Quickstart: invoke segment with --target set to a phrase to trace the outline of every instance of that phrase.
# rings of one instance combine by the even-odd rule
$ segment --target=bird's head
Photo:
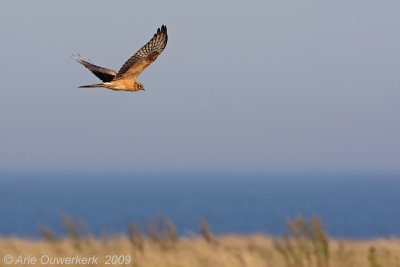
[[[143,84],[142,83],[138,83],[138,90],[143,90],[144,92],[145,89]]]

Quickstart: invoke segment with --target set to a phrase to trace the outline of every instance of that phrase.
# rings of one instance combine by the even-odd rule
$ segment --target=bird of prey
[[[159,56],[166,46],[168,41],[167,28],[164,24],[162,27],[157,29],[157,33],[152,37],[150,41],[146,44],[124,63],[120,70],[117,72],[113,70],[97,66],[79,57],[75,57],[75,60],[91,71],[96,76],[104,83],[80,86],[80,88],[88,88],[99,87],[114,90],[127,91],[136,92],[134,91],[144,90],[144,85],[136,80],[139,75],[143,72],[145,68],[155,61],[158,56]]]

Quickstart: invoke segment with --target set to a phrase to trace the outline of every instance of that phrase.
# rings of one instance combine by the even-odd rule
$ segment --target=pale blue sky
[[[0,171],[122,171],[134,172],[173,171],[340,172],[400,172],[400,74],[400,2],[396,1],[254,1],[250,2],[210,1],[6,1],[0,10],[0,50],[2,81],[0,92]],[[117,92],[101,89],[77,89],[79,85],[97,83],[98,79],[71,59],[72,53],[79,53],[96,64],[116,69],[151,37],[161,24],[168,25],[169,43],[163,54],[139,79],[146,87],[146,92],[132,93]]]

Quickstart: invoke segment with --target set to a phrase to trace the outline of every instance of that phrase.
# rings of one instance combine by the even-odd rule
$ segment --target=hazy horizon
[[[131,222],[137,222],[144,226],[149,219],[165,216],[171,218],[181,235],[197,229],[199,217],[207,218],[214,233],[220,234],[227,233],[245,234],[260,233],[279,235],[284,233],[286,220],[301,214],[307,218],[316,215],[323,220],[331,237],[362,238],[400,236],[400,215],[398,211],[400,179],[395,177],[381,176],[372,178],[349,176],[344,179],[328,179],[332,177],[286,176],[254,176],[250,175],[238,177],[214,175],[180,176],[173,175],[149,176],[63,176],[38,176],[28,175],[24,177],[10,177],[10,179],[0,179],[0,208],[2,215],[0,222],[0,236],[39,237],[38,226],[47,226],[58,234],[63,234],[63,225],[59,214],[68,214],[74,218],[85,221],[90,233],[99,236],[104,230],[116,233],[124,233]]]
[[[226,1],[194,3],[171,1],[134,2],[122,1],[115,5],[102,1],[68,2],[37,1],[23,3],[16,1],[4,3],[0,13],[0,47],[2,82],[0,98],[1,139],[0,168],[2,172],[181,172],[257,172],[350,173],[355,172],[400,173],[399,157],[400,145],[400,74],[400,38],[398,31],[400,2],[351,1],[319,2],[303,0],[289,3],[257,1],[236,3]],[[77,53],[96,64],[116,70],[148,40],[163,23],[168,27],[169,41],[165,51],[139,78],[146,88],[146,92],[130,93],[98,89],[82,89],[77,86],[98,82],[97,78],[73,60],[70,55]]]

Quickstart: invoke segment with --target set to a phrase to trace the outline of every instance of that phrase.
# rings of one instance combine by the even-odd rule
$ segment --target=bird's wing
[[[136,79],[142,72],[145,68],[155,61],[159,54],[163,51],[167,44],[168,39],[167,30],[166,26],[164,25],[160,28],[158,28],[157,32],[147,44],[145,45],[130,58],[127,60],[118,72],[115,79]]]
[[[115,77],[117,73],[113,70],[97,66],[84,60],[79,56],[74,56],[74,59],[88,69],[96,76],[101,80],[104,82],[108,82],[112,81]]]

